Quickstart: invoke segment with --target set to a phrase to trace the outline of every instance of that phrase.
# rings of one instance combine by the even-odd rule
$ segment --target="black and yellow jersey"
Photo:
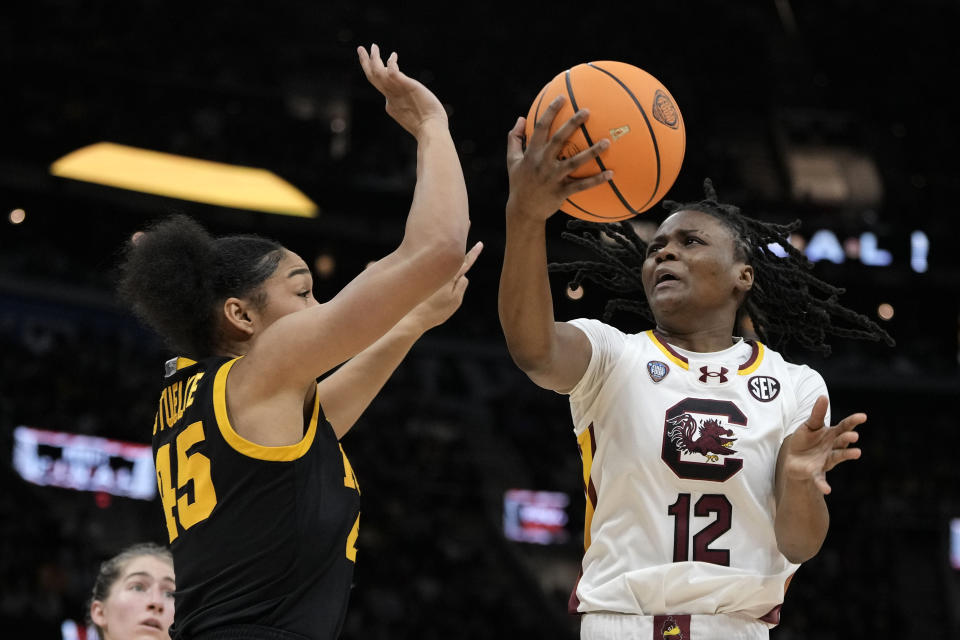
[[[195,362],[182,357],[169,362],[152,434],[160,498],[176,569],[175,620],[170,636],[183,640],[229,625],[255,625],[312,638],[335,638],[339,633],[345,614],[352,580],[359,521],[359,490],[352,468],[316,398],[302,441],[288,446],[265,447],[244,439],[231,426],[225,395],[227,375],[237,359],[218,357]]]

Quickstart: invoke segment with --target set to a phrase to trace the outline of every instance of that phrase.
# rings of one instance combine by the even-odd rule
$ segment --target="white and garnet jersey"
[[[586,496],[585,549],[581,577],[571,602],[579,612],[603,611],[645,615],[735,613],[777,624],[786,586],[796,568],[778,550],[774,531],[776,462],[782,441],[808,418],[816,398],[827,393],[823,378],[809,367],[792,364],[760,343],[742,340],[721,352],[693,353],[669,345],[653,331],[629,335],[596,320],[577,319],[571,322],[589,337],[593,354],[584,376],[568,394],[581,453]]]

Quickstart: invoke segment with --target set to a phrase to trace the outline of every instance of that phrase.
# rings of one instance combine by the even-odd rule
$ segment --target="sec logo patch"
[[[748,381],[748,389],[751,395],[757,400],[761,402],[769,402],[775,399],[779,394],[781,385],[778,380],[770,376],[753,376]]]

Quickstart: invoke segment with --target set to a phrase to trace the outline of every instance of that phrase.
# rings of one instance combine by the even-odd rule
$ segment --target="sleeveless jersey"
[[[302,441],[289,446],[265,447],[244,439],[231,426],[225,394],[227,375],[237,359],[211,358],[196,362],[181,357],[167,363],[167,372],[152,435],[160,496],[176,572],[175,622],[171,630],[172,638],[188,640],[203,632],[227,625],[252,624],[312,638],[336,638],[345,616],[354,567],[359,519],[359,490],[353,471],[329,423],[323,416],[317,398]]]
[[[578,319],[571,322],[588,336],[593,352],[586,373],[569,394],[573,420],[581,452],[586,499],[585,548],[581,576],[570,604],[580,612],[601,611],[643,615],[724,613],[743,615],[776,625],[788,581],[797,568],[778,551],[774,530],[776,462],[782,441],[807,419],[817,397],[827,393],[822,377],[809,367],[791,364],[759,342],[742,341],[718,353],[692,353],[670,346],[652,331],[629,335],[596,320]]]

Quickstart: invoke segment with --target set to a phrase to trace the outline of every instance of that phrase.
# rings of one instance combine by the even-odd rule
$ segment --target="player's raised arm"
[[[395,52],[383,63],[377,45],[372,45],[369,55],[363,47],[357,50],[366,78],[386,97],[386,112],[417,140],[417,180],[403,238],[397,249],[364,271],[330,301],[310,309],[283,317],[265,331],[249,353],[250,363],[236,369],[235,374],[247,392],[269,393],[278,386],[303,384],[346,360],[376,341],[412,309],[455,275],[463,260],[469,221],[466,189],[460,164],[449,130],[446,112],[437,97],[423,85],[400,71]],[[252,371],[265,369],[276,372],[269,381],[258,375],[248,381],[240,371],[247,366]]]
[[[507,345],[514,362],[540,387],[566,392],[579,381],[589,364],[591,348],[586,336],[571,324],[555,322],[547,269],[545,223],[559,208],[564,199],[570,195],[601,183],[611,177],[609,171],[579,180],[570,178],[569,174],[578,167],[591,160],[610,144],[605,138],[570,159],[557,159],[563,143],[589,115],[584,111],[578,112],[550,138],[548,131],[564,100],[561,96],[551,103],[535,126],[525,152],[523,148],[524,119],[520,118],[508,135],[507,157],[510,191],[506,208],[506,244],[499,289],[498,310]]]
[[[462,265],[456,276],[410,312],[377,341],[318,383],[317,394],[326,417],[332,426],[338,438],[342,438],[360,417],[417,340],[428,330],[445,322],[460,306],[468,284],[467,273],[482,250],[483,244],[478,242],[467,252]]]

